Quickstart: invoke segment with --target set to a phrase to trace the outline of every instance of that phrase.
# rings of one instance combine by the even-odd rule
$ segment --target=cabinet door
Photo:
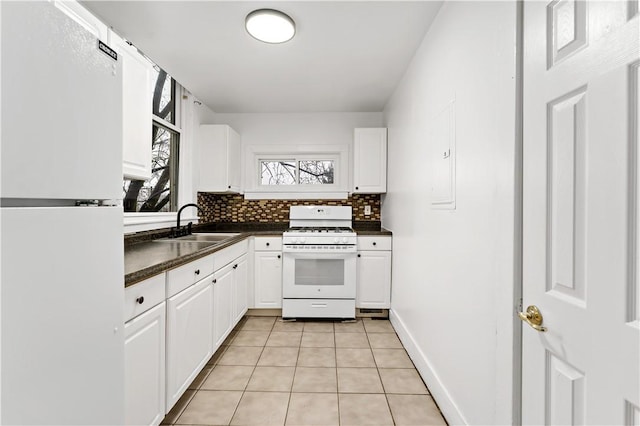
[[[228,130],[228,139],[227,143],[228,161],[227,167],[228,179],[228,191],[241,193],[241,142],[240,135],[233,129],[229,127]]]
[[[255,308],[282,308],[282,256],[281,252],[255,252]]]
[[[353,193],[386,193],[387,146],[387,128],[363,128],[354,130],[354,166],[353,170],[354,184]]]
[[[213,336],[214,348],[217,349],[225,340],[232,328],[233,302],[233,285],[234,273],[233,264],[230,264],[214,273],[213,284],[213,303],[214,319]]]
[[[212,355],[213,317],[211,277],[197,283],[167,300],[167,406],[166,413],[170,410]]]
[[[241,150],[240,135],[227,125],[201,125],[199,130],[200,168],[198,189],[202,192],[216,192],[220,193],[229,192],[240,192],[241,180]]]
[[[358,254],[357,261],[357,281],[356,308],[377,308],[386,309],[390,308],[391,280],[391,251],[363,251]]]
[[[125,425],[159,425],[165,415],[165,334],[166,304],[163,300],[159,305],[131,320],[125,324]]]
[[[248,267],[247,255],[243,255],[234,262],[235,269],[234,272],[234,283],[233,287],[234,289],[233,295],[234,299],[233,325],[237,324],[247,311],[248,305],[247,293]]]
[[[151,138],[152,124],[151,63],[139,53],[135,47],[130,45],[115,33],[111,32],[111,45],[117,51],[123,62],[123,103],[122,107],[123,117],[123,174],[125,178],[145,180],[151,177],[151,159],[152,155],[151,148],[152,143]]]

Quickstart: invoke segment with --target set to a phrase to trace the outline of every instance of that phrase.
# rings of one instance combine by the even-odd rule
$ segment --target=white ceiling
[[[443,2],[439,1],[159,1],[84,1],[86,6],[163,68],[214,111],[220,113],[244,112],[381,112]],[[261,43],[247,34],[244,28],[245,16],[259,7],[279,9],[293,18],[297,26],[297,34],[291,42],[277,45]]]

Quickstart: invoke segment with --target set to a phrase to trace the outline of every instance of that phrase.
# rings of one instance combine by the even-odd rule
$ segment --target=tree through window
[[[260,160],[261,176],[261,185],[292,185],[301,184],[305,185],[312,184],[334,184],[334,160]]]

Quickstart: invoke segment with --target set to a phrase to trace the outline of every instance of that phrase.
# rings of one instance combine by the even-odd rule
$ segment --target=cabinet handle
[[[267,247],[271,245],[270,244],[268,241],[266,244]]]
[[[212,282],[213,283],[215,283],[213,284],[217,283],[217,279],[213,279]]]
[[[277,258],[280,259],[281,257],[281,255],[278,255]]]
[[[145,297],[141,296],[137,298],[136,301],[139,304],[143,304],[144,302],[144,298]]]
[[[376,246],[378,244],[375,242],[373,242],[373,246]]]
[[[194,271],[195,275],[199,275],[200,274],[200,270],[199,269]]]
[[[231,189],[231,185],[230,186],[229,184],[228,189]]]
[[[359,190],[359,187],[356,186],[355,189],[358,190]]]
[[[236,263],[233,267],[233,269],[236,269],[238,266]]]
[[[361,254],[358,254],[357,257],[361,257]]]

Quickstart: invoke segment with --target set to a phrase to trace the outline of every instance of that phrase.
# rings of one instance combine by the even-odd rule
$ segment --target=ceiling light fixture
[[[292,39],[295,34],[295,23],[289,16],[277,10],[269,9],[258,9],[248,14],[245,21],[245,26],[248,33],[257,40],[269,43],[283,43]]]

